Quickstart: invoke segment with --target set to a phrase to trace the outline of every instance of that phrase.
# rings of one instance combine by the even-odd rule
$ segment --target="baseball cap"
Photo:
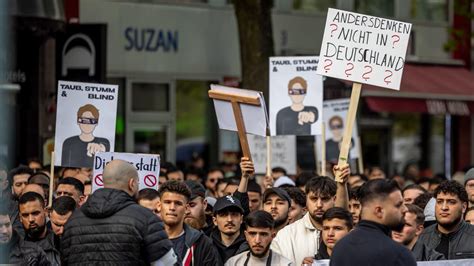
[[[191,180],[187,180],[183,183],[185,183],[191,191],[191,196],[190,198],[191,200],[199,196],[200,196],[203,198],[205,198],[205,194],[206,192],[204,187],[199,183],[195,181]]]
[[[290,178],[287,176],[280,176],[274,183],[274,187],[279,187],[285,185],[295,186],[295,182]]]
[[[263,195],[263,202],[265,202],[267,198],[271,195],[275,194],[282,199],[288,201],[290,207],[291,205],[291,198],[287,192],[281,188],[274,187],[266,190],[265,191]]]
[[[28,183],[31,184],[36,184],[49,186],[50,180],[48,176],[42,173],[38,173],[36,174],[35,174],[30,177],[29,176]]]
[[[464,180],[464,184],[466,184],[469,180],[473,180],[474,178],[474,168],[472,168],[468,170],[465,175]]]
[[[240,200],[232,196],[228,195],[228,196],[221,197],[217,199],[216,203],[214,205],[214,214],[215,214],[224,210],[225,209],[232,208],[237,209],[243,214],[244,212]]]

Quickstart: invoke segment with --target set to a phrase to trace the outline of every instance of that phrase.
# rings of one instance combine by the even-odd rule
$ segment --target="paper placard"
[[[245,127],[247,133],[255,135],[265,136],[267,131],[268,121],[265,103],[262,92],[257,91],[233,88],[211,84],[211,90],[222,92],[239,96],[243,96],[258,97],[261,106],[248,105],[243,103],[240,106]],[[231,103],[228,101],[217,100],[213,100],[216,112],[219,128],[222,129],[234,131],[238,131]]]
[[[325,76],[348,80],[359,83],[364,83],[396,90],[399,90],[405,61],[405,57],[412,25],[408,23],[382,18],[329,8],[320,53],[320,61],[318,65],[318,73]]]
[[[322,109],[323,95],[323,83],[322,76],[316,73],[319,59],[315,56],[303,56],[299,57],[271,57],[269,60],[270,85],[269,89],[270,93],[270,127],[272,136],[279,135],[317,135],[321,134]]]
[[[326,148],[326,162],[337,163],[340,151],[340,144],[342,140],[346,124],[346,119],[350,101],[349,99],[337,99],[331,100],[324,101],[323,106],[324,117],[326,132],[325,136]],[[351,142],[351,147],[349,151],[349,160],[355,159],[359,159],[359,144],[358,146],[359,139],[357,126],[353,127]],[[318,158],[321,158],[320,154],[321,152],[321,145],[320,138],[318,138]],[[357,125],[356,121],[353,125]]]
[[[93,166],[95,153],[102,152],[109,152],[114,150],[118,89],[117,85],[87,83],[64,81],[58,81],[57,107],[55,145],[55,165],[66,167],[83,167],[92,168]]]
[[[146,188],[150,188],[158,190],[158,186],[160,167],[160,156],[152,154],[117,153],[111,152],[97,153],[94,159],[92,187],[92,192],[103,187],[103,181],[102,177],[105,166],[111,161],[115,159],[118,159],[126,161],[134,165],[138,172],[139,180],[139,190]]]
[[[271,168],[277,167],[281,167],[285,169],[287,173],[291,175],[296,174],[296,136],[277,136],[271,137]],[[260,174],[265,174],[266,172],[267,155],[266,144],[266,137],[248,135],[248,139],[251,152],[255,169],[255,173]]]

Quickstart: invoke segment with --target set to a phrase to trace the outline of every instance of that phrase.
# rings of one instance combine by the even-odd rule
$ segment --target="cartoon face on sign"
[[[110,150],[110,144],[108,139],[104,138],[96,137],[93,135],[94,131],[99,124],[99,111],[93,104],[86,104],[78,109],[77,114],[77,119],[76,123],[80,131],[80,135],[67,138],[64,142],[62,148],[62,166],[93,166],[93,157],[98,152],[105,152]]]
[[[276,122],[276,131],[277,135],[311,135],[311,124],[315,123],[318,119],[318,108],[311,106],[304,106],[303,103],[307,93],[307,83],[305,79],[299,76],[290,80],[288,84],[288,95],[291,102],[291,106],[283,108],[277,113]]]

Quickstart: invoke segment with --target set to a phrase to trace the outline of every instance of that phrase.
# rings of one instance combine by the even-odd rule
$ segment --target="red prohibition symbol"
[[[98,174],[100,175],[97,175],[94,179],[95,184],[100,187],[101,187],[105,186],[103,184],[102,174]]]
[[[147,187],[155,187],[157,183],[156,177],[155,176],[150,174],[151,175],[146,175],[144,178],[144,182]]]

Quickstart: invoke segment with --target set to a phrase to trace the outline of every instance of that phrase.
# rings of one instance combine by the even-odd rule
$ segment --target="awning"
[[[396,91],[363,84],[362,94],[369,108],[374,111],[379,112],[417,112],[435,114],[469,115],[474,114],[474,74],[464,67],[456,66],[423,65],[405,64],[400,91]]]

